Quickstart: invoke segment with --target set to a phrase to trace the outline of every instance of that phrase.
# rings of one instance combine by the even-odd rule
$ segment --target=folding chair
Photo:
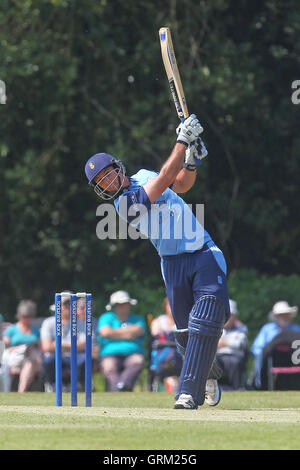
[[[286,384],[288,389],[295,386],[295,383],[293,386],[293,380],[300,372],[300,366],[292,365],[291,359],[293,351],[290,344],[276,344],[272,352],[267,358],[267,371],[268,391],[274,391],[274,385],[278,375],[287,375],[289,379]],[[299,388],[297,387],[295,388],[300,390],[300,375],[299,376]]]

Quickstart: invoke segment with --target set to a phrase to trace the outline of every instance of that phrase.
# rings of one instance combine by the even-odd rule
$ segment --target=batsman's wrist
[[[178,143],[182,144],[186,146],[187,149],[189,145],[187,142],[180,139],[178,139],[177,138],[176,143]]]
[[[196,165],[189,164],[185,162],[183,164],[183,168],[187,169],[189,171],[196,171]]]

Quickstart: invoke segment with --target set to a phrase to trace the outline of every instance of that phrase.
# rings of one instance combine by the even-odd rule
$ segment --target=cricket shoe
[[[213,379],[209,379],[206,381],[205,396],[205,403],[210,406],[216,406],[219,402],[221,398],[221,389],[219,385],[217,380]]]
[[[178,399],[175,403],[174,405],[174,409],[195,409],[197,408],[195,404],[192,396],[188,394],[181,394]]]

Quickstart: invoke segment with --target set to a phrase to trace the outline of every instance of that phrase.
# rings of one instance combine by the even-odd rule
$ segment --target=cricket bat
[[[181,80],[174,51],[170,28],[164,27],[159,29],[159,34],[161,49],[162,57],[164,65],[168,79],[171,91],[172,96],[174,101],[177,113],[182,123],[189,115]]]

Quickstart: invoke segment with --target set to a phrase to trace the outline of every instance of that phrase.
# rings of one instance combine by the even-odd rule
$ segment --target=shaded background
[[[292,82],[300,78],[299,56],[300,18],[299,1],[243,0],[238,2],[227,0],[170,0],[164,1],[122,0],[0,0],[0,79],[6,83],[7,103],[0,106],[0,309],[6,320],[13,321],[17,303],[23,298],[31,298],[38,303],[39,316],[47,316],[55,292],[67,289],[93,292],[96,316],[102,313],[112,291],[123,288],[140,301],[135,311],[142,314],[160,315],[164,293],[159,259],[150,241],[98,240],[96,236],[96,209],[100,201],[88,187],[84,173],[84,162],[95,152],[105,151],[121,158],[130,174],[141,167],[158,170],[172,149],[178,123],[161,58],[158,30],[162,25],[170,27],[190,112],[196,112],[205,130],[203,137],[210,154],[198,172],[197,184],[184,196],[187,203],[205,203],[205,227],[225,254],[228,263],[230,295],[238,301],[241,319],[249,326],[251,336],[266,322],[268,312],[278,299],[300,306],[300,249],[299,194],[300,157],[299,107],[291,102]]]

